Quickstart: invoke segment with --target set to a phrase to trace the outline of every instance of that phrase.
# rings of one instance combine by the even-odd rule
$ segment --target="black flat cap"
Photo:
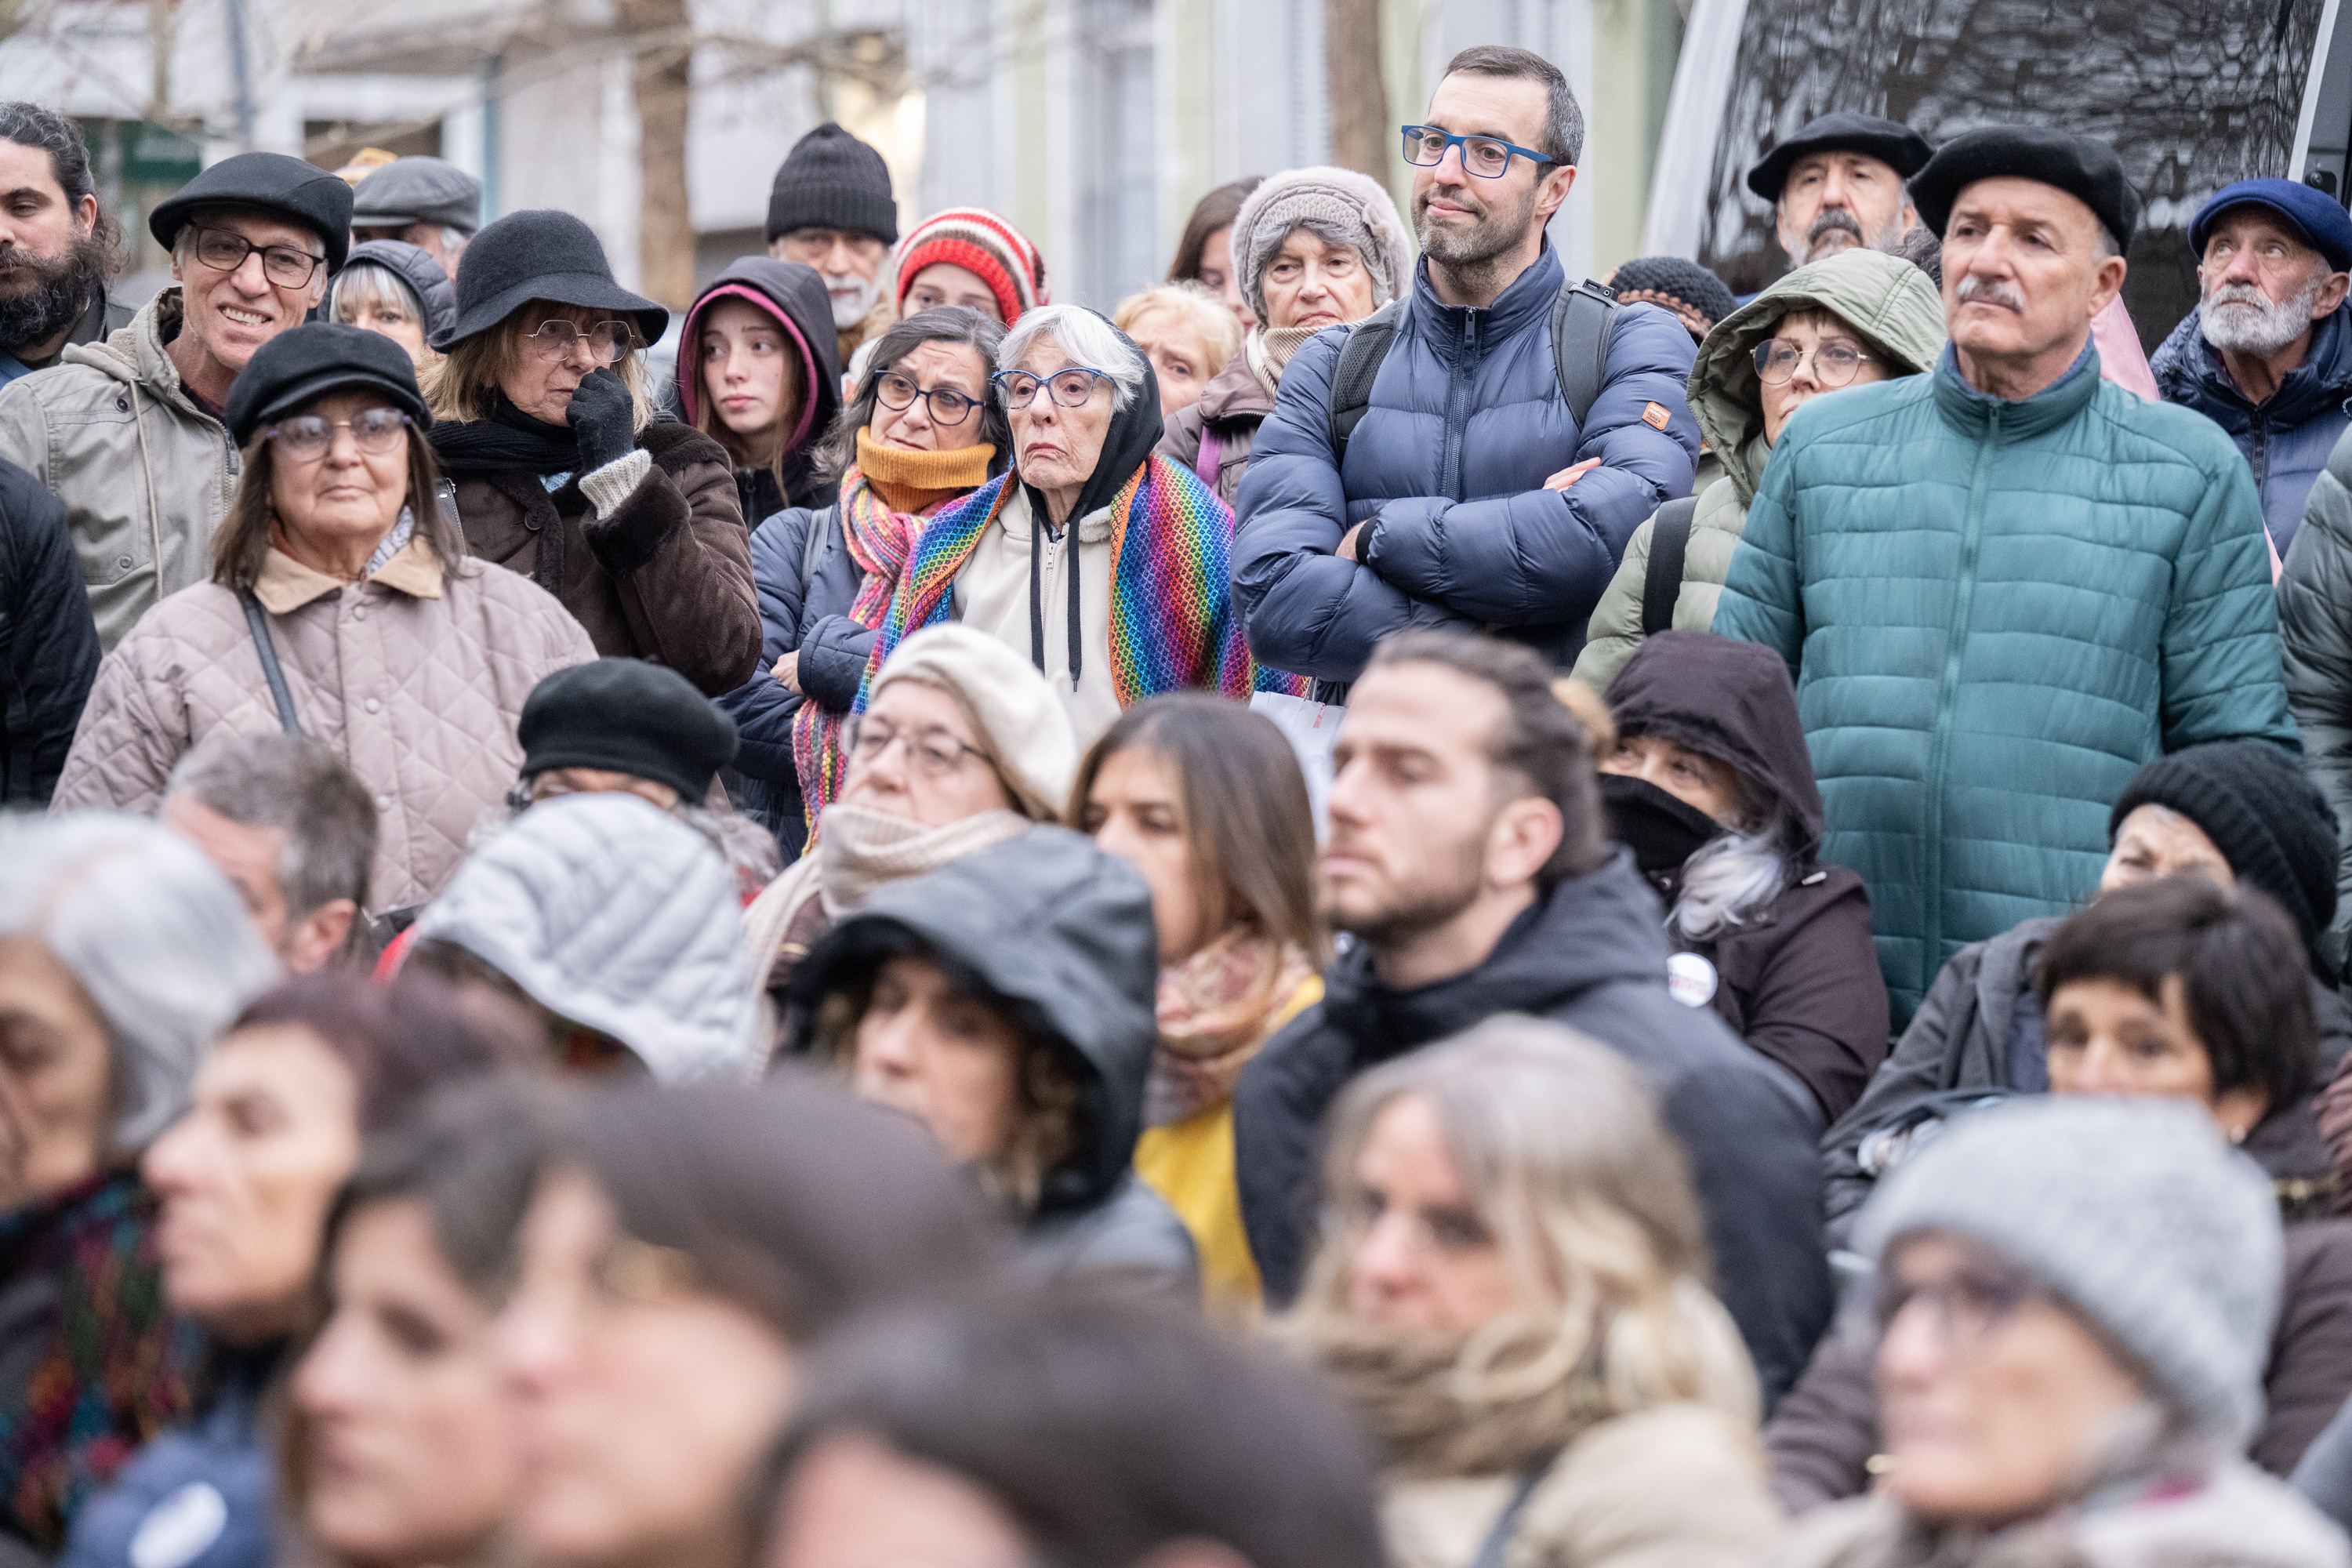
[[[322,240],[331,270],[341,268],[349,247],[353,198],[352,187],[336,175],[299,159],[279,153],[257,152],[234,155],[205,169],[151,213],[148,225],[151,235],[169,252],[184,223],[199,206],[226,205],[262,209],[311,229]]]
[[[315,323],[298,326],[275,336],[258,349],[234,383],[226,411],[227,427],[242,447],[262,426],[294,414],[328,393],[356,388],[375,391],[407,416],[418,431],[429,428],[433,421],[420,391],[407,351],[384,334],[341,323]]]
[[[1899,122],[1848,111],[1835,111],[1818,117],[1802,127],[1795,135],[1775,145],[1746,175],[1751,192],[1768,201],[1778,203],[1794,162],[1810,153],[1846,150],[1865,153],[1889,164],[1906,181],[1928,163],[1933,150],[1924,137]]]
[[[515,212],[485,226],[464,249],[456,280],[457,318],[454,327],[430,340],[441,351],[499,324],[516,309],[534,300],[628,313],[635,318],[641,341],[648,345],[662,338],[670,313],[665,308],[617,285],[603,246],[588,225],[572,214],[551,209]]]
[[[735,722],[676,671],[635,658],[604,658],[549,675],[533,689],[519,719],[518,736],[526,754],[520,771],[524,778],[557,769],[582,767],[612,771],[667,784],[678,791],[683,804],[701,805],[718,770],[734,760],[739,744]]]
[[[471,236],[480,226],[481,187],[479,182],[454,164],[437,157],[416,155],[399,158],[363,177],[355,187],[352,226],[363,228],[405,226],[416,224],[437,224]]]
[[[1923,223],[1940,237],[1946,232],[1953,205],[1965,186],[1981,179],[2007,176],[2035,180],[2068,192],[2086,204],[2123,248],[2130,246],[2142,214],[2142,201],[2126,176],[2118,157],[2107,142],[2046,127],[1997,126],[1967,132],[1944,144],[1911,182],[1910,195]]]

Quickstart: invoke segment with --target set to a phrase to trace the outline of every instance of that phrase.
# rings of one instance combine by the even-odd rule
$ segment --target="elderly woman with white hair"
[[[22,1539],[45,1557],[58,1551],[74,1511],[144,1440],[189,1414],[190,1347],[163,1300],[154,1199],[138,1171],[144,1148],[185,1108],[200,1058],[249,999],[277,979],[278,968],[230,882],[194,846],[145,819],[96,813],[0,821],[0,1538]]]
[[[1003,337],[991,384],[1011,422],[1014,466],[928,525],[903,572],[868,660],[866,688],[897,646],[917,628],[952,620],[974,627],[1011,647],[1044,674],[1068,715],[1081,749],[1093,742],[1129,704],[1162,692],[1192,687],[1244,700],[1258,680],[1230,600],[1231,510],[1192,473],[1153,452],[1163,430],[1155,374],[1141,349],[1096,311],[1060,304],[1029,310]]]

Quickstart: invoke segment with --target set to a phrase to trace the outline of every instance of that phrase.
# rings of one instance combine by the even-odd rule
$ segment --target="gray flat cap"
[[[437,157],[416,155],[399,158],[365,176],[355,188],[352,226],[362,228],[397,226],[424,223],[441,225],[471,235],[480,226],[481,184],[454,164]]]

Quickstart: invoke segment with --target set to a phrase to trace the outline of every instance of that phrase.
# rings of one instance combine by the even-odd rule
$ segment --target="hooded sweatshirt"
[[[964,989],[1020,1025],[1029,1037],[1051,1042],[1080,1086],[1076,1146],[1045,1173],[1022,1249],[1029,1273],[1044,1278],[1113,1276],[1124,1283],[1199,1299],[1194,1243],[1180,1217],[1131,1172],[1150,1064],[1156,1041],[1157,941],[1149,889],[1138,873],[1077,833],[1041,826],[923,877],[890,885],[820,942],[794,976],[788,1047],[803,1054],[814,1048],[820,1002],[862,984],[891,956],[918,951],[932,958]]]
[[[781,487],[772,468],[737,468],[735,475],[747,529],[756,531],[763,520],[788,506],[819,507],[831,501],[833,487],[814,474],[807,448],[831,428],[840,405],[841,372],[829,297],[822,277],[811,267],[760,256],[739,258],[704,289],[686,312],[678,342],[677,395],[686,424],[709,430],[716,439],[724,427],[715,408],[703,421],[707,394],[700,372],[699,340],[704,321],[712,305],[728,298],[747,300],[778,321],[796,355],[795,374],[801,394],[799,412],[787,434]]]
[[[1798,310],[1828,310],[1847,324],[1890,377],[1926,373],[1945,342],[1944,316],[1937,291],[1915,264],[1877,251],[1848,250],[1792,271],[1718,323],[1702,342],[1688,381],[1688,400],[1710,454],[1720,461],[1725,480],[1700,492],[1691,528],[1672,625],[1678,630],[1707,631],[1770,450],[1764,439],[1761,391],[1752,355],[1785,316]],[[1596,691],[1605,690],[1642,640],[1642,608],[1655,518],[1636,529],[1589,626],[1589,640],[1571,674]]]
[[[1677,997],[1691,1005],[1707,1005],[1753,1047],[1805,1083],[1828,1125],[1853,1103],[1887,1050],[1889,1015],[1885,987],[1872,942],[1868,895],[1860,879],[1846,868],[1816,865],[1822,824],[1822,804],[1786,667],[1770,650],[1701,633],[1670,629],[1644,641],[1609,688],[1608,700],[1622,739],[1654,735],[1723,763],[1796,824],[1778,895],[1704,940],[1692,940],[1671,925],[1668,937],[1687,958],[1676,962]],[[1645,804],[1663,809],[1681,805],[1640,779],[1605,778],[1602,785],[1620,818]],[[1654,866],[1637,844],[1636,858],[1672,902],[1686,860]]]

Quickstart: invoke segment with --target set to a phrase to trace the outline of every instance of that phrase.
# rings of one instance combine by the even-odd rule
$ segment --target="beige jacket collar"
[[[266,554],[262,569],[253,587],[256,596],[268,612],[282,616],[346,586],[343,581],[305,565],[273,546]],[[422,538],[414,538],[366,580],[416,598],[440,598],[443,589],[445,569]]]

